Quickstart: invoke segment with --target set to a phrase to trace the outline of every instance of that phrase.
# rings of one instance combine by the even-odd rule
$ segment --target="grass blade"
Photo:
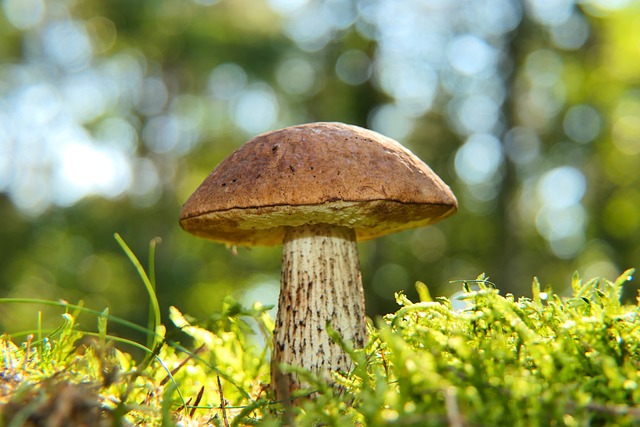
[[[156,306],[157,304],[156,292],[157,288],[156,284],[155,267],[155,258],[156,246],[162,241],[158,236],[150,241],[149,250],[149,258],[148,262],[149,270],[148,274],[149,276],[149,282],[153,291],[153,297],[150,297],[156,299]],[[148,315],[148,328],[155,330],[160,322],[160,313],[158,307],[157,313],[152,310],[149,310]],[[149,337],[149,342],[146,344],[150,345],[157,344],[156,342],[151,342],[151,337]]]
[[[81,305],[72,304],[65,301],[55,301],[43,299],[31,298],[0,298],[0,304],[4,303],[25,304],[37,304],[60,307],[71,309],[81,312],[94,315],[98,317],[104,317],[110,322],[116,323],[129,328],[135,331],[140,332],[146,335],[154,335],[156,340],[160,341],[163,337],[154,331],[138,325],[134,323],[103,312],[87,308]],[[12,333],[12,336],[20,336],[25,334]]]
[[[160,323],[161,319],[160,310],[154,284],[149,277],[138,259],[133,252],[118,233],[114,233],[114,237],[136,269],[145,286],[150,299],[150,312],[149,316],[150,322],[149,329],[155,332]],[[156,332],[152,335],[148,336],[149,342],[147,347],[155,348],[161,338]],[[153,243],[152,245],[153,249],[155,246]]]

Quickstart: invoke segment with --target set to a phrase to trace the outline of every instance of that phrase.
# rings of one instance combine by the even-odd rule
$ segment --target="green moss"
[[[273,323],[260,304],[248,309],[227,298],[221,311],[200,324],[172,308],[170,317],[175,326],[194,343],[190,351],[166,338],[175,334],[159,328],[163,345],[151,354],[149,363],[135,363],[127,353],[115,349],[105,327],[106,312],[100,318],[101,330],[91,342],[86,340],[88,333],[79,330],[71,313],[65,313],[61,327],[37,343],[33,338],[17,346],[6,336],[0,341],[2,378],[0,396],[5,425],[23,425],[18,422],[47,419],[60,404],[61,387],[80,387],[81,392],[66,393],[69,420],[91,409],[104,422],[119,421],[145,425],[277,425],[529,426],[628,426],[640,424],[640,323],[637,305],[622,305],[620,299],[624,283],[632,277],[630,270],[614,282],[598,278],[584,282],[574,275],[570,298],[543,291],[535,280],[531,299],[502,294],[483,278],[463,284],[464,310],[454,310],[449,299],[440,298],[433,302],[424,284],[417,285],[422,301],[412,302],[398,293],[399,310],[370,324],[370,339],[366,349],[354,350],[342,343],[355,361],[354,371],[333,375],[340,387],[332,387],[310,374],[293,369],[311,384],[314,398],[302,396],[293,407],[273,400],[268,389],[269,368],[268,349]]]

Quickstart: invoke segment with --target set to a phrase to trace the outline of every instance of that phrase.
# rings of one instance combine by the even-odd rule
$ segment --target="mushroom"
[[[307,386],[294,375],[284,375],[279,368],[282,363],[304,368],[331,380],[330,371],[348,371],[352,363],[340,346],[332,340],[326,330],[328,324],[356,348],[363,348],[367,337],[364,297],[356,242],[379,237],[393,232],[432,224],[456,212],[458,202],[449,187],[424,163],[394,140],[369,130],[345,124],[320,122],[290,127],[260,135],[244,144],[219,164],[187,201],[180,212],[180,226],[194,235],[233,245],[268,245],[283,244],[281,285],[272,355],[272,387],[277,399],[287,399],[293,391]]]

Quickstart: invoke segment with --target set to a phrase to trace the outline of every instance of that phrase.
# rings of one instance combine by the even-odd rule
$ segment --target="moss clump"
[[[622,305],[620,300],[623,284],[632,278],[630,270],[614,281],[597,278],[585,282],[575,275],[572,282],[572,295],[566,298],[541,288],[534,280],[532,298],[515,298],[511,295],[503,296],[482,278],[464,283],[460,298],[465,306],[457,311],[446,297],[432,300],[423,284],[419,286],[420,302],[410,302],[402,293],[396,296],[401,309],[370,324],[370,340],[365,349],[352,350],[347,343],[341,343],[355,361],[354,371],[333,374],[338,386],[331,386],[307,373],[296,370],[312,387],[297,398],[295,406],[273,401],[268,389],[268,346],[272,324],[263,307],[244,308],[228,299],[222,312],[200,325],[173,309],[171,317],[176,326],[194,341],[192,352],[167,339],[148,361],[136,366],[126,354],[114,349],[105,360],[104,346],[109,340],[103,329],[102,337],[84,350],[80,362],[76,352],[69,352],[69,344],[79,337],[63,333],[43,344],[16,346],[4,339],[1,394],[5,426],[17,415],[37,426],[35,415],[49,414],[52,400],[43,398],[40,407],[32,395],[42,396],[59,386],[52,385],[57,379],[91,388],[104,418],[140,425],[246,425],[481,426],[628,426],[640,424],[640,328],[639,305]],[[29,383],[42,393],[26,393],[23,385]],[[96,405],[79,398],[95,415]],[[74,330],[67,314],[65,330]],[[255,331],[263,331],[262,339],[255,340]]]
[[[534,282],[532,299],[501,295],[484,281],[477,281],[479,290],[473,291],[467,285],[462,297],[468,306],[462,311],[453,311],[449,300],[410,302],[401,296],[397,299],[404,307],[380,323],[368,351],[369,363],[360,363],[357,369],[359,410],[368,425],[382,425],[390,419],[402,425],[501,425],[509,426],[586,425],[636,425],[640,420],[640,389],[640,325],[637,306],[624,306],[619,302],[623,283],[632,276],[630,271],[614,282],[596,278],[584,283],[575,275],[573,281],[573,297],[563,298],[550,292],[541,292],[539,284]],[[373,410],[374,401],[381,410]]]

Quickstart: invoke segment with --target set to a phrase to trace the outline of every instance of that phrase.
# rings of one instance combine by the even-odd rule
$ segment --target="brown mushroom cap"
[[[180,213],[180,224],[187,231],[198,236],[237,245],[272,245],[282,243],[284,226],[324,223],[355,228],[357,240],[367,240],[398,231],[432,224],[456,212],[458,202],[449,187],[425,164],[409,151],[393,140],[370,130],[340,123],[311,123],[262,134],[244,144],[219,164],[184,205]]]

